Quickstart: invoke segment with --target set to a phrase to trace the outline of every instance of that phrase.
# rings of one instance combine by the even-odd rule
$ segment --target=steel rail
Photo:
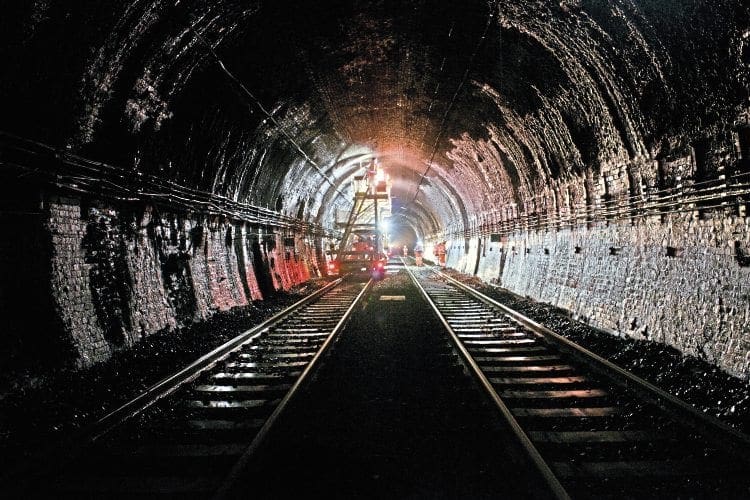
[[[448,333],[454,345],[461,355],[465,363],[492,401],[510,428],[513,434],[537,470],[553,497],[560,500],[570,500],[570,496],[520,425],[508,407],[502,400],[490,382],[484,374],[432,299],[409,267],[404,263],[406,269],[415,285],[420,291]]]
[[[212,498],[216,500],[226,499],[230,495],[231,489],[237,482],[239,477],[251,461],[259,448],[264,444],[267,437],[272,431],[273,426],[292,400],[307,383],[313,370],[317,369],[320,360],[349,320],[353,312],[367,294],[375,281],[371,278],[366,285],[356,297],[313,358],[307,365],[297,380],[282,399],[257,433],[252,441],[224,479],[222,485]]]
[[[136,415],[176,390],[183,384],[192,380],[213,367],[227,355],[242,345],[259,337],[272,326],[281,321],[305,305],[323,295],[341,283],[342,279],[340,278],[302,299],[258,325],[244,332],[200,358],[181,370],[155,384],[137,397],[121,406],[94,423],[89,431],[89,435],[94,435],[92,442],[113,428]]]
[[[39,461],[71,460],[75,458],[87,444],[91,444],[110,431],[174,392],[184,384],[197,378],[200,374],[213,367],[227,355],[242,345],[258,338],[272,326],[295,312],[308,303],[315,300],[340,284],[343,280],[339,278],[252,328],[242,333],[208,353],[184,368],[154,384],[136,397],[107,414],[95,422],[74,433],[62,442],[46,449],[3,474],[0,478],[0,483],[4,483]]]
[[[542,338],[550,338],[566,352],[618,385],[635,392],[679,420],[713,440],[715,444],[720,445],[724,450],[740,456],[750,464],[750,437],[716,418],[698,411],[695,407],[670,394],[656,386],[566,338],[509,307],[502,304],[440,271],[434,271],[440,276],[455,286],[477,299],[502,311]]]

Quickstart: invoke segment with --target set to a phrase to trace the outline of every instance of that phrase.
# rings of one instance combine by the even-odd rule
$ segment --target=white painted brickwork
[[[670,217],[664,224],[658,221],[640,221],[634,225],[623,223],[546,232],[517,233],[508,237],[507,242],[494,244],[494,249],[506,251],[505,266],[500,270],[496,260],[485,259],[478,274],[486,281],[496,281],[513,292],[564,308],[596,327],[641,339],[647,339],[672,346],[684,353],[694,355],[717,365],[729,373],[746,379],[750,378],[750,267],[741,267],[735,258],[735,241],[746,250],[750,244],[750,219],[734,217],[718,220],[699,220],[691,214]],[[667,257],[667,246],[678,248],[678,256]],[[610,254],[613,247],[617,249],[615,255]],[[574,253],[577,245],[582,253]]]

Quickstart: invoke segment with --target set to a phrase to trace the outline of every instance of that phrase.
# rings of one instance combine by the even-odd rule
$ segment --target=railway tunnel
[[[133,350],[148,354],[154,339],[267,304],[328,277],[327,266],[357,197],[357,181],[375,168],[389,176],[389,207],[370,222],[393,247],[422,245],[429,259],[443,242],[449,269],[561,310],[577,320],[611,335],[675,349],[747,385],[750,374],[750,7],[743,1],[564,0],[370,1],[240,1],[194,2],[151,0],[61,3],[38,0],[6,7],[1,29],[0,126],[0,346],[4,397],[32,390],[63,373],[90,373]]]

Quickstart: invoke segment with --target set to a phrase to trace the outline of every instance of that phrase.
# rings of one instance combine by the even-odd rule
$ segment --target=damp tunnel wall
[[[30,344],[50,345],[42,364],[52,363],[56,352],[78,366],[88,366],[148,336],[272,294],[323,274],[323,242],[337,238],[336,214],[351,209],[351,180],[368,160],[376,160],[391,176],[398,219],[424,239],[428,257],[435,242],[447,241],[449,266],[563,308],[593,325],[621,334],[663,343],[708,360],[738,377],[750,377],[748,234],[750,34],[747,5],[742,1],[510,1],[428,2],[364,1],[276,2],[227,0],[191,3],[161,0],[59,3],[18,1],[2,19],[1,141],[2,217],[20,248],[30,248],[27,272],[15,269],[20,252],[3,245],[0,305],[7,318],[3,341],[19,364],[36,364]],[[33,301],[43,313],[28,337],[18,305]]]

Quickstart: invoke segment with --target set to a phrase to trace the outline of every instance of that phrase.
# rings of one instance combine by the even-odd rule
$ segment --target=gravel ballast
[[[295,498],[301,496],[335,498],[527,498],[537,484],[525,474],[531,468],[513,463],[515,445],[508,433],[499,428],[500,420],[470,376],[465,374],[444,330],[405,272],[401,271],[377,284],[363,309],[357,312],[339,338],[308,388],[295,399],[267,439],[264,447],[244,473],[248,479],[237,487],[236,493],[251,492],[254,498]],[[403,296],[404,300],[379,300],[383,296]]]
[[[190,325],[177,331],[154,335],[143,339],[131,349],[120,351],[108,361],[85,370],[61,370],[46,375],[32,386],[19,384],[15,391],[5,392],[0,400],[2,407],[0,416],[0,466],[12,465],[21,456],[34,453],[94,422],[167,376],[188,365],[203,355],[263,321],[327,284],[327,280],[315,280],[286,292],[282,292],[264,301],[256,301],[250,305],[215,314],[207,321]]]
[[[712,365],[695,357],[684,355],[675,349],[661,344],[613,335],[572,319],[567,311],[514,294],[504,289],[489,285],[476,278],[447,269],[450,276],[476,289],[606,359],[648,381],[709,415],[713,416],[745,433],[750,435],[750,382],[743,381],[724,372]]]
[[[508,477],[503,471],[516,459],[484,397],[463,373],[429,307],[422,300],[403,270],[376,284],[364,308],[357,312],[307,389],[295,401],[273,435],[273,446],[260,454],[262,466],[248,472],[249,481],[257,480],[252,489],[256,497],[277,497],[301,491],[324,494],[332,489],[355,496],[432,498],[491,497],[502,491],[509,496],[519,495],[528,488],[528,478]],[[25,454],[89,424],[166,376],[326,284],[321,280],[263,302],[215,315],[210,321],[167,334],[145,338],[136,348],[119,353],[111,361],[88,370],[57,372],[36,386],[3,396],[0,423],[3,467]],[[577,343],[746,433],[750,432],[750,384],[726,374],[711,365],[658,344],[614,336],[572,319],[566,311],[530,300],[450,270],[451,275]],[[381,295],[404,295],[404,301],[379,301]],[[294,483],[286,481],[282,471],[299,471]]]

